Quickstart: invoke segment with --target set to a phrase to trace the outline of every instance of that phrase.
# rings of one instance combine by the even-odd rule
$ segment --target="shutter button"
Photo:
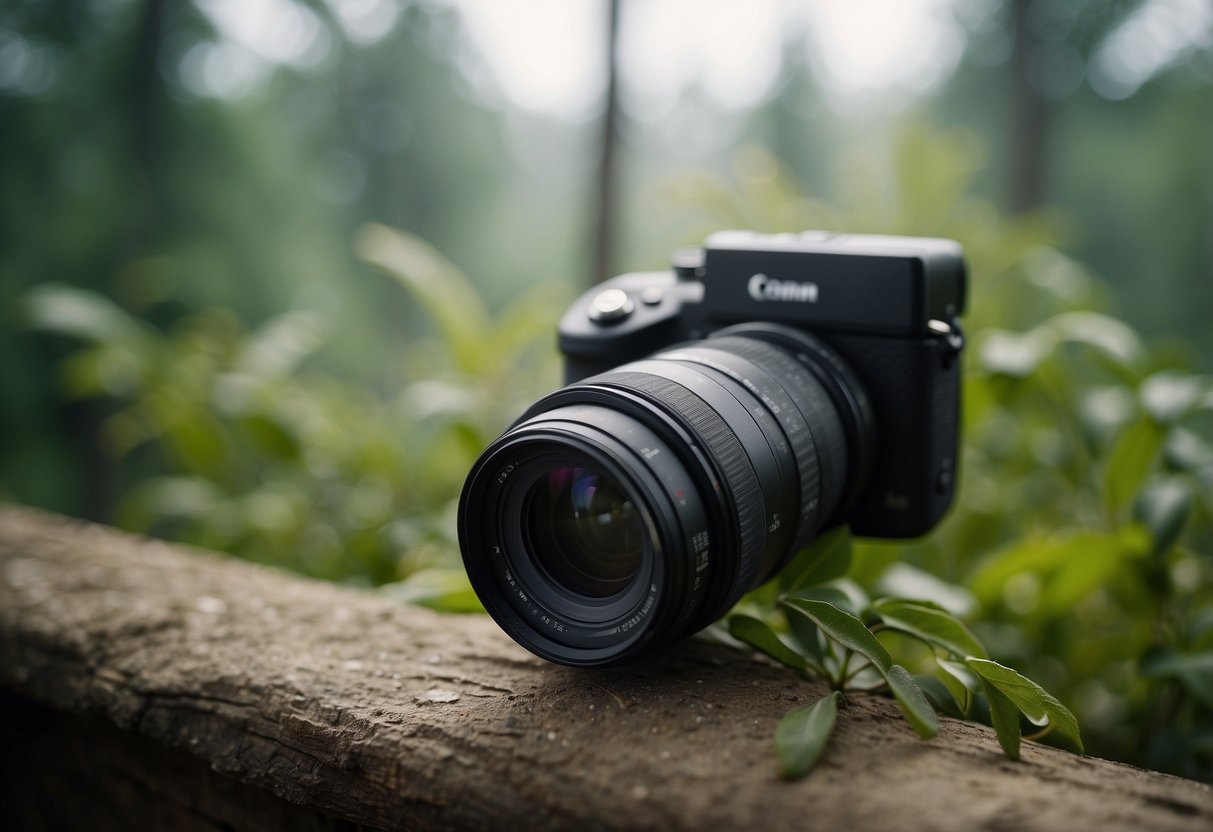
[[[634,305],[626,292],[618,289],[608,289],[597,294],[591,302],[588,314],[591,320],[600,324],[616,323],[628,317],[634,311]]]

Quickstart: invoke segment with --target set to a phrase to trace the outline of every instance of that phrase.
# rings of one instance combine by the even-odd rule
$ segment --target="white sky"
[[[818,0],[809,3],[790,0],[632,0],[624,3],[621,37],[622,74],[629,105],[641,114],[666,112],[685,87],[696,80],[725,105],[742,106],[756,102],[776,79],[784,36],[809,28],[811,59],[827,89],[844,96],[901,88],[908,92],[919,91],[946,76],[960,57],[961,31],[950,15],[952,0]],[[509,97],[525,107],[578,117],[596,112],[603,83],[602,29],[606,3],[562,0],[448,0],[462,11],[467,29]]]
[[[954,14],[958,0],[625,0],[621,36],[622,74],[625,107],[639,118],[656,118],[670,111],[687,87],[697,83],[723,104],[740,107],[759,101],[776,78],[785,39],[808,32],[807,58],[825,92],[841,107],[920,94],[946,79],[962,55],[964,33]],[[413,0],[456,7],[496,86],[516,105],[573,119],[590,118],[599,111],[604,79],[603,33],[606,0]],[[195,0],[223,36],[217,44],[199,44],[182,59],[182,80],[201,95],[237,96],[250,89],[276,65],[304,68],[320,63],[331,52],[331,36],[316,14],[295,0]],[[1213,46],[1213,3],[1208,0],[1148,0],[1104,40],[1087,69],[1092,88],[1107,98],[1124,98],[1190,51]],[[398,21],[403,0],[325,0],[348,37],[356,43],[371,43],[389,33]],[[0,42],[0,82],[21,70],[21,50]],[[967,0],[965,12],[982,14],[982,2]],[[998,5],[996,0],[985,0],[985,14]]]

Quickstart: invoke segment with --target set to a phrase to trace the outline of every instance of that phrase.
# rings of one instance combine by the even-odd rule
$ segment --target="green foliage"
[[[319,313],[298,311],[281,314],[249,332],[229,311],[209,310],[189,315],[162,332],[98,294],[66,286],[40,285],[25,297],[27,325],[71,339],[77,346],[60,365],[60,381],[67,397],[102,400],[108,407],[97,438],[105,455],[132,477],[120,500],[116,519],[123,527],[173,538],[325,578],[375,585],[408,579],[393,590],[399,597],[451,610],[479,610],[458,564],[453,522],[454,503],[465,472],[484,445],[556,377],[547,324],[561,303],[558,290],[525,297],[492,321],[465,276],[416,237],[376,226],[363,233],[359,251],[423,304],[440,334],[425,349],[424,377],[409,377],[417,368],[400,371],[400,392],[386,397],[309,365],[332,331]]]
[[[939,722],[935,710],[918,684],[901,665],[893,665],[889,670],[886,679],[890,689],[907,720],[922,739],[930,739],[937,735],[939,730]]]
[[[417,570],[403,580],[383,587],[385,594],[402,601],[445,612],[460,613],[484,612],[483,606],[468,582],[466,572],[460,567],[428,567]]]
[[[969,657],[964,662],[988,685],[995,688],[1014,704],[1034,725],[1047,726],[1049,730],[1055,730],[1076,746],[1080,753],[1083,748],[1076,719],[1058,700],[1035,683],[1013,670],[988,660]]]
[[[1213,649],[1195,653],[1181,653],[1169,647],[1159,647],[1148,652],[1141,661],[1140,669],[1144,678],[1160,680],[1165,679],[1177,681],[1187,694],[1204,708],[1213,708]]]
[[[958,656],[986,657],[984,648],[965,624],[941,607],[929,601],[912,601],[901,599],[885,598],[875,602],[871,607],[886,628],[899,631]]]
[[[810,705],[790,711],[778,724],[775,734],[775,746],[783,777],[794,779],[806,774],[821,758],[835,725],[839,704],[843,701],[841,693],[835,691]]]
[[[850,565],[851,551],[851,541],[849,529],[845,526],[839,526],[824,533],[816,542],[814,546],[803,550],[779,574],[779,586],[785,593],[816,586],[845,575]]]
[[[1020,712],[1014,702],[998,687],[982,677],[980,686],[986,697],[992,726],[995,730],[1000,745],[1008,757],[1014,760],[1020,760],[1021,733],[1020,726]]]
[[[964,623],[937,603],[912,599],[884,598],[866,604],[857,616],[827,601],[810,596],[827,594],[832,587],[797,584],[794,591],[781,593],[766,611],[766,621],[744,614],[733,614],[728,621],[731,635],[794,670],[823,679],[838,693],[853,686],[869,690],[888,689],[912,728],[925,740],[937,735],[940,725],[936,711],[963,719],[978,713],[988,714],[1004,752],[1015,760],[1019,755],[1021,714],[1043,730],[1032,736],[1039,740],[1054,730],[1082,752],[1077,720],[1058,700],[1035,683],[1011,669],[985,658],[987,650]],[[834,711],[827,698],[787,715],[776,730],[776,748],[785,778],[805,774],[819,758],[834,724]],[[849,561],[850,535],[836,533],[824,535],[798,555],[798,560],[841,562]],[[913,677],[901,663],[897,663],[877,633],[898,633],[928,649],[924,655],[905,639],[892,645],[905,654],[907,662],[932,662],[936,675]],[[803,617],[814,624],[810,634],[795,636],[796,649],[779,637],[776,627],[795,633],[795,623]],[[827,581],[840,579],[836,574],[825,572]],[[846,558],[838,553],[839,547],[849,550]]]
[[[1136,759],[1150,766],[1204,778],[1211,773],[1209,755],[1183,742],[1157,741],[1141,728],[1135,732],[1128,726],[1155,720],[1184,724],[1199,737],[1213,733],[1213,713],[1184,686],[1167,681],[1130,670],[1161,646],[1186,651],[1208,649],[1213,600],[1209,593],[1213,459],[1208,443],[1211,424],[1208,377],[1164,365],[1127,328],[1106,318],[1084,316],[1076,329],[1073,313],[1062,313],[1014,337],[1038,350],[1027,373],[1010,373],[995,349],[979,349],[966,398],[970,431],[965,454],[966,480],[959,509],[944,528],[937,545],[961,552],[987,552],[952,571],[980,599],[989,630],[1004,621],[1002,655],[1043,670],[1060,691],[1089,706],[1086,720],[1099,753]],[[1067,330],[1087,337],[1068,341],[1051,337]],[[1002,335],[995,331],[983,341],[986,348]]]
[[[827,638],[847,651],[859,654],[869,662],[883,675],[887,676],[893,664],[890,654],[859,618],[827,602],[791,596],[783,599],[781,603],[790,610],[809,618]],[[837,681],[845,682],[845,673],[840,673]]]
[[[741,613],[729,617],[728,626],[730,635],[736,639],[752,646],[770,657],[795,670],[805,671],[813,658],[803,656],[785,644],[773,630],[764,622],[756,618]]]

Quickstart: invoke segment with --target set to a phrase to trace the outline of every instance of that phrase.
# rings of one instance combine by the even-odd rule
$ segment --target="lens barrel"
[[[874,441],[871,407],[858,378],[833,351],[809,334],[775,324],[742,324],[568,386],[540,400],[480,456],[465,485],[459,508],[459,539],[470,581],[487,610],[516,641],[546,659],[584,667],[620,663],[689,635],[720,617],[747,591],[768,579],[821,531],[841,521],[870,471]]]

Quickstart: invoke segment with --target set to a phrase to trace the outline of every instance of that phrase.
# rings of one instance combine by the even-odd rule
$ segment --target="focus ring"
[[[739,336],[721,336],[709,339],[703,343],[748,359],[782,382],[785,390],[802,414],[812,433],[820,472],[822,505],[819,517],[822,522],[828,522],[839,503],[848,474],[848,456],[845,433],[837,410],[819,381],[787,351],[769,343]]]
[[[717,462],[728,493],[732,497],[738,524],[738,565],[735,585],[748,590],[757,577],[765,543],[765,507],[757,475],[751,462],[736,434],[711,406],[684,385],[659,376],[637,372],[613,372],[594,378],[595,383],[616,385],[645,394],[651,401],[672,411],[705,445],[708,457]]]
[[[734,347],[731,338],[723,348],[713,339],[667,353],[658,354],[657,358],[695,364],[724,375],[762,400],[788,441],[799,484],[799,524],[791,545],[793,551],[798,551],[808,545],[819,530],[820,524],[821,469],[815,438],[806,419],[785,388],[753,357]]]

